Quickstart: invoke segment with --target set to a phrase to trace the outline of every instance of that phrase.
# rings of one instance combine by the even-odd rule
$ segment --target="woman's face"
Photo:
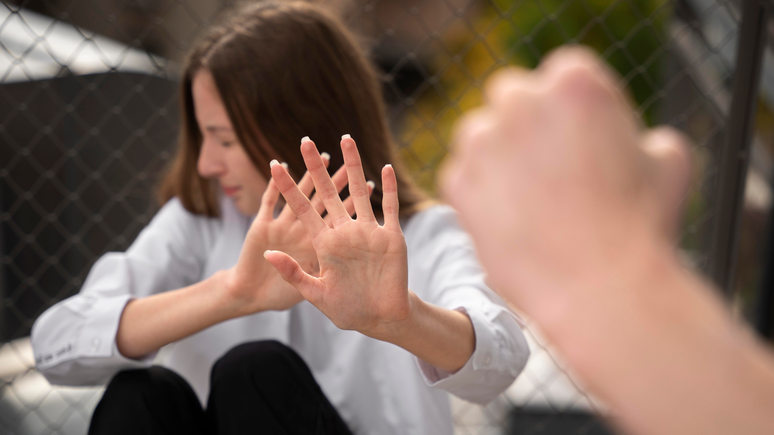
[[[211,73],[205,69],[200,69],[193,78],[192,89],[196,117],[203,139],[197,166],[198,172],[202,177],[217,180],[224,194],[232,198],[240,212],[248,216],[255,215],[258,211],[262,195],[267,186],[267,181],[257,170],[237,138]]]

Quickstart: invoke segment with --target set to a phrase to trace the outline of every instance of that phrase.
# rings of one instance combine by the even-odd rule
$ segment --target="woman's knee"
[[[218,360],[213,367],[211,377],[212,383],[235,382],[244,382],[249,378],[253,384],[261,378],[270,377],[279,377],[285,374],[296,376],[300,367],[307,371],[306,365],[294,350],[276,340],[266,340],[241,344],[231,349]]]
[[[179,374],[157,365],[146,369],[129,370],[120,372],[110,381],[103,396],[93,414],[89,431],[89,435],[136,433],[189,433],[193,434],[204,433],[205,423],[204,412],[192,388]]]
[[[153,366],[149,368],[123,371],[116,374],[107,386],[103,399],[115,397],[123,402],[138,399],[144,402],[156,400],[167,400],[171,397],[176,396],[187,397],[194,393],[186,381],[178,374],[166,368],[159,366]]]

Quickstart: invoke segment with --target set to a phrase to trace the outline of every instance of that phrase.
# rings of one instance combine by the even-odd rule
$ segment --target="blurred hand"
[[[457,130],[455,152],[443,172],[442,191],[460,213],[499,292],[533,318],[587,387],[609,406],[611,419],[628,433],[648,435],[725,434],[774,434],[774,359],[768,349],[751,339],[751,334],[733,320],[727,307],[701,278],[682,267],[674,248],[681,203],[688,183],[688,158],[684,139],[670,128],[644,132],[620,92],[615,78],[597,58],[582,48],[559,49],[534,72],[510,69],[499,73],[487,85],[488,106],[466,117]]]
[[[441,174],[442,193],[459,212],[461,219],[474,238],[482,260],[494,284],[511,301],[544,324],[562,317],[573,305],[575,292],[603,292],[611,278],[638,268],[636,251],[644,247],[643,241],[657,239],[670,245],[678,227],[681,202],[688,186],[689,161],[684,139],[676,132],[665,128],[645,133],[618,87],[617,79],[591,52],[581,48],[557,49],[534,73],[514,68],[500,71],[486,84],[487,105],[466,116],[457,127],[453,154]]]
[[[300,302],[303,298],[294,287],[286,283],[266,260],[262,254],[268,249],[275,249],[290,253],[296,258],[304,271],[316,275],[319,271],[316,255],[311,241],[303,225],[286,205],[275,219],[274,212],[280,194],[273,179],[271,179],[263,195],[260,209],[249,230],[237,263],[228,273],[226,288],[227,294],[242,315],[269,310],[286,310]],[[299,183],[299,194],[309,197],[314,187],[312,179],[308,171]],[[347,185],[347,174],[341,167],[331,179],[337,193]],[[311,202],[313,208],[321,214],[324,210],[324,204],[316,194]],[[354,214],[354,207],[349,199],[344,206],[348,213]],[[329,156],[325,155],[322,159],[323,165],[321,169],[327,173],[326,168],[329,162]]]
[[[392,166],[386,166],[382,171],[384,226],[378,224],[370,204],[368,188],[355,142],[349,138],[343,138],[341,144],[349,182],[350,195],[358,218],[353,219],[338,195],[336,186],[329,176],[314,143],[310,141],[302,143],[301,148],[305,163],[328,213],[328,223],[321,218],[319,210],[314,207],[281,165],[272,165],[272,176],[289,206],[307,229],[319,262],[320,272],[318,278],[304,270],[302,259],[290,252],[279,250],[266,251],[265,257],[291,285],[341,329],[355,330],[375,338],[384,338],[397,329],[396,325],[409,316],[411,306],[407,277],[407,247],[399,224],[397,183]]]

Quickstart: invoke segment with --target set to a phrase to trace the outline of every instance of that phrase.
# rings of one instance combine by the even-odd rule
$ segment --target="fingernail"
[[[343,135],[342,136],[342,140],[345,139],[351,138],[351,135],[349,134],[345,134]]]
[[[391,169],[392,165],[391,164],[387,164],[384,166],[385,168],[390,167]]]
[[[375,184],[374,182],[369,180],[368,182],[367,180],[367,184],[372,190],[375,189]]]
[[[282,162],[281,164],[287,171],[288,167],[288,164],[286,162]]]
[[[308,137],[310,136],[304,136],[301,140],[302,145],[305,142],[310,141],[312,140]]]
[[[264,258],[266,258],[267,254],[271,252],[271,250],[266,250],[263,254]]]
[[[321,153],[321,155],[322,159],[330,160],[330,154],[326,152]]]
[[[272,159],[270,163],[270,167],[272,167],[280,163],[275,159]]]

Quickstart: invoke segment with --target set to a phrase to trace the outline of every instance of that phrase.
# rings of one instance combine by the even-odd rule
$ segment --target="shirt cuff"
[[[458,389],[463,389],[470,386],[471,378],[478,378],[481,374],[476,371],[485,370],[499,365],[499,356],[496,333],[490,328],[486,326],[488,322],[481,313],[475,310],[459,307],[454,309],[467,315],[470,319],[473,326],[475,337],[475,350],[464,366],[454,373],[448,372],[438,368],[418,358],[417,361],[422,374],[429,386],[436,387],[452,392]]]
[[[442,389],[464,400],[480,404],[485,404],[490,402],[509,387],[523,369],[529,356],[529,347],[518,323],[512,315],[504,307],[488,310],[479,310],[474,306],[454,308],[468,316],[471,320],[476,340],[474,352],[464,366],[455,373],[450,373],[439,369],[417,358],[420,371],[429,386]]]
[[[65,386],[78,379],[80,384],[104,383],[119,369],[150,367],[155,356],[155,352],[138,359],[128,358],[121,354],[116,345],[116,335],[123,310],[130,299],[129,295],[106,297],[98,297],[91,295],[79,295],[65,302],[64,308],[71,316],[84,318],[82,322],[76,329],[63,328],[57,333],[49,334],[46,346],[40,346],[50,351],[36,356],[38,369]]]

